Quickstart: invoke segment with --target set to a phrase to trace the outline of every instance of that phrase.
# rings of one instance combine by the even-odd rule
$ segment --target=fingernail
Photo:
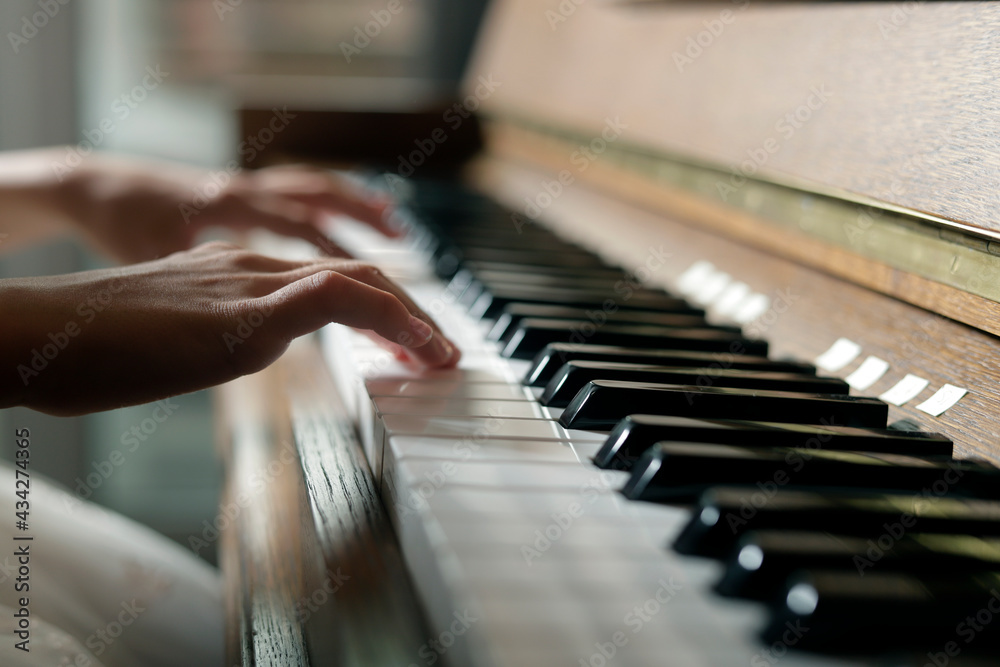
[[[425,343],[433,337],[434,331],[432,327],[427,323],[411,314],[409,323],[412,332],[416,339],[422,343]]]
[[[403,234],[407,229],[407,224],[405,218],[394,209],[390,208],[383,212],[382,220],[386,228],[397,234]]]

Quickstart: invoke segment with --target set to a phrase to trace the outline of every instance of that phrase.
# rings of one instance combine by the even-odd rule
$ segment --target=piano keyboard
[[[535,225],[515,227],[508,212],[471,192],[430,184],[412,196],[413,235],[393,242],[356,228],[337,240],[399,281],[464,352],[457,370],[418,372],[401,364],[366,338],[337,325],[323,330],[323,346],[345,401],[356,416],[361,439],[427,615],[429,637],[413,651],[412,665],[490,666],[837,665],[975,664],[998,645],[999,629],[983,621],[1000,601],[1000,508],[996,470],[950,460],[951,442],[933,434],[886,428],[887,406],[877,399],[851,396],[841,380],[818,377],[808,363],[767,359],[767,342],[744,338],[738,327],[709,324],[701,310],[670,294],[633,283],[626,273]]]

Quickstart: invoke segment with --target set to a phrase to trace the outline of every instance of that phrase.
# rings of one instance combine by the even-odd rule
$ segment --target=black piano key
[[[983,537],[1000,537],[1000,503],[995,501],[962,499],[951,496],[934,495],[933,487],[925,492],[907,495],[814,492],[779,488],[771,479],[751,487],[710,489],[700,499],[691,519],[678,535],[673,546],[679,553],[721,558],[731,553],[739,539],[752,530],[797,530],[818,531],[875,539],[883,538],[898,540],[910,532],[964,534]]]
[[[989,622],[1000,609],[1000,572],[928,576],[891,572],[872,572],[864,576],[844,571],[804,570],[791,579],[762,636],[766,643],[782,642],[799,650],[839,653],[871,653],[902,649],[912,649],[929,652],[918,664],[949,664],[950,656],[974,654],[995,656],[1000,646],[1000,622]],[[933,662],[925,660],[940,655]]]
[[[453,235],[433,237],[421,242],[422,250],[436,260],[447,255],[453,255],[458,258],[464,258],[467,251],[484,248],[512,253],[518,253],[522,250],[530,250],[534,251],[543,250],[558,254],[567,253],[573,255],[589,253],[564,243],[554,244],[547,239],[533,239],[509,238],[498,235],[490,239],[465,241],[457,238]]]
[[[489,271],[484,271],[475,273],[475,279],[487,287],[493,286],[502,287],[515,287],[524,285],[537,287],[542,286],[596,290],[613,291],[616,285],[625,285],[627,279],[623,276],[618,276],[612,280],[602,276],[557,275],[535,272],[528,267],[516,273]]]
[[[669,312],[673,309],[683,309],[689,307],[685,301],[661,292],[647,291],[637,291],[626,297],[626,293],[618,294],[611,289],[605,290],[594,290],[538,287],[521,285],[515,286],[494,288],[488,293],[483,293],[470,310],[471,317],[493,320],[497,319],[506,305],[512,303],[554,304],[592,309],[615,310],[653,310]]]
[[[518,235],[514,229],[488,229],[475,231],[458,229],[452,232],[448,238],[449,242],[460,248],[488,248],[512,250],[544,250],[555,253],[592,254],[570,242],[549,234],[534,233],[530,235]]]
[[[645,453],[635,467],[621,493],[629,499],[656,502],[691,502],[711,486],[752,486],[759,482],[773,483],[780,487],[823,487],[894,493],[917,493],[943,480],[946,472],[956,478],[947,485],[945,494],[1000,501],[1000,470],[981,464],[958,461],[933,461],[893,454],[838,452],[800,448],[752,448],[700,443],[667,442],[659,443]]]
[[[568,278],[575,277],[586,279],[599,279],[610,280],[612,285],[619,280],[627,279],[627,274],[622,270],[607,266],[591,267],[537,266],[531,266],[530,271],[534,274]],[[494,271],[509,274],[516,274],[525,270],[524,265],[519,263],[482,261],[469,260],[463,263],[463,271],[467,271],[472,275],[485,271]]]
[[[765,601],[772,599],[794,572],[802,568],[846,571],[860,574],[889,571],[928,575],[950,572],[1000,571],[1000,539],[946,534],[907,534],[898,540],[883,539],[881,547],[876,540],[811,531],[766,530],[750,532],[742,539],[727,562],[724,574],[715,588],[721,594]]]
[[[888,408],[886,403],[874,398],[716,387],[706,387],[601,380],[588,383],[569,404],[559,418],[560,424],[568,428],[600,430],[610,430],[618,421],[631,414],[653,414],[710,418],[728,418],[755,421],[770,421],[812,424],[839,423],[850,426],[884,428],[887,422]]]
[[[766,356],[768,348],[767,341],[744,338],[741,333],[713,328],[698,328],[690,329],[624,324],[607,324],[584,333],[579,323],[545,319],[525,318],[520,323],[501,352],[502,356],[518,359],[532,359],[550,343],[584,342],[588,344],[617,346],[639,348],[724,352],[735,344],[746,350],[747,354]]]
[[[749,355],[739,343],[734,344],[724,353],[712,353],[672,350],[645,349],[570,343],[555,343],[548,345],[537,354],[523,382],[529,386],[544,387],[566,362],[576,360],[612,361],[690,367],[703,367],[713,369],[736,369],[800,373],[815,373],[815,367],[809,364],[791,361],[775,361],[762,356]]]
[[[543,250],[516,250],[479,247],[460,248],[455,245],[440,250],[434,257],[435,272],[440,278],[449,279],[462,267],[463,262],[470,260],[513,263],[520,264],[526,267],[541,266],[569,267],[578,268],[604,267],[603,261],[593,255],[582,251],[577,253],[554,253]]]
[[[507,305],[486,338],[490,340],[506,342],[524,318],[536,318],[578,322],[581,334],[585,334],[594,328],[610,323],[615,324],[638,324],[655,326],[696,328],[710,326],[705,319],[703,309],[692,307],[683,312],[635,311],[617,311],[609,313],[599,310],[591,310],[554,305],[514,303]],[[736,332],[741,330],[734,326],[714,326],[723,330]]]
[[[630,415],[617,424],[594,459],[596,466],[607,469],[629,470],[644,452],[659,441],[682,441],[765,447],[769,446],[822,448],[828,450],[866,451],[904,454],[912,456],[951,458],[953,451],[953,442],[940,434],[890,429],[858,428],[835,425],[809,425],[731,420],[701,420],[682,417],[647,415]]]
[[[565,407],[588,382],[601,379],[666,384],[696,385],[707,383],[713,386],[826,394],[849,394],[850,388],[846,382],[838,378],[824,377],[786,373],[696,368],[681,368],[655,365],[592,361],[572,361],[566,363],[546,386],[539,400],[541,404],[553,407]]]
[[[472,310],[480,300],[504,299],[506,294],[521,292],[527,292],[534,297],[546,291],[554,292],[558,294],[581,294],[602,304],[605,299],[621,298],[620,293],[614,291],[612,284],[601,280],[580,279],[575,277],[567,278],[539,275],[536,280],[527,283],[515,281],[511,282],[475,280],[470,284],[462,295],[461,304]],[[628,300],[646,304],[655,303],[667,307],[676,308],[677,303],[683,304],[684,311],[692,310],[684,301],[667,295],[663,291],[628,287],[633,290]]]

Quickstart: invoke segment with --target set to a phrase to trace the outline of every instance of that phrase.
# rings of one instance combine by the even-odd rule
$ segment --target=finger
[[[403,289],[382,273],[377,267],[361,262],[349,262],[325,260],[315,260],[312,264],[303,266],[286,274],[289,280],[300,280],[319,271],[331,270],[394,296],[406,307],[410,314],[431,326],[434,334],[430,347],[439,348],[435,355],[451,356],[456,364],[462,354],[443,333],[435,321],[420,308]]]
[[[456,363],[461,358],[461,353],[443,333],[435,321],[415,303],[404,290],[380,271],[377,267],[361,262],[339,262],[331,267],[339,273],[347,276],[393,295],[403,303],[411,314],[430,325],[433,329],[435,334],[431,344],[442,347],[442,354],[452,354]]]
[[[402,233],[391,221],[393,210],[392,200],[384,194],[371,194],[344,179],[329,172],[306,167],[283,167],[262,170],[254,173],[253,178],[259,189],[281,195],[302,204],[322,209],[328,212],[345,214],[371,226],[386,236],[397,237]]]
[[[403,232],[398,227],[392,223],[394,208],[390,200],[383,198],[362,198],[349,195],[328,193],[287,193],[286,196],[298,202],[319,208],[331,214],[343,214],[368,225],[387,237],[394,238],[401,236]]]
[[[403,302],[411,313],[432,325],[436,331],[440,333],[440,328],[428,314],[398,285],[384,274],[379,268],[363,262],[345,262],[339,264],[336,269],[338,272],[382,290],[392,293]]]
[[[410,357],[406,354],[406,349],[399,345],[388,341],[371,330],[356,329],[354,330],[363,335],[383,349],[389,352],[398,360],[406,362],[411,361]]]
[[[318,259],[307,263],[303,263],[298,267],[289,271],[288,276],[289,280],[297,280],[322,270],[332,270],[381,290],[391,293],[406,305],[410,313],[431,324],[437,333],[441,330],[436,324],[412,299],[403,289],[389,278],[377,267],[361,261],[343,261]]]
[[[250,272],[259,273],[272,273],[280,277],[301,268],[311,262],[284,259],[272,257],[254,252],[235,244],[219,241],[211,241],[194,246],[188,253],[193,254],[212,256],[225,263],[226,267],[236,267],[244,273]],[[181,261],[185,260],[185,255],[179,253],[173,256],[176,261]],[[288,284],[287,278],[281,285]]]
[[[301,239],[311,244],[328,256],[342,258],[351,258],[351,254],[328,238],[319,225],[319,219],[315,210],[301,203],[286,200],[273,195],[257,195],[251,199],[244,197],[234,197],[220,205],[224,208],[216,219],[204,219],[207,224],[212,222],[238,229],[261,228],[286,237]]]
[[[330,322],[337,322],[360,329],[370,329],[386,340],[407,349],[410,356],[420,364],[430,367],[445,367],[453,365],[457,360],[457,350],[442,336],[436,336],[434,328],[411,314],[408,308],[393,294],[330,270],[324,270],[299,280],[260,300],[262,308],[274,308],[277,318],[286,328],[284,332],[289,339],[316,330]]]

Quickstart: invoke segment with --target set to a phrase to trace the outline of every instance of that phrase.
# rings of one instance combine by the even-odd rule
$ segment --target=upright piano
[[[358,334],[334,325],[295,343],[277,364],[220,390],[220,441],[228,466],[220,558],[227,586],[229,665],[546,666],[995,665],[1000,641],[999,335],[1000,331],[1000,115],[1000,2],[857,3],[496,0],[487,14],[462,95],[389,152],[384,172],[364,178],[398,197],[410,234],[392,242],[341,224],[338,239],[402,283],[465,351],[458,370],[420,372],[399,363]],[[476,123],[485,147],[448,180],[430,165]]]

